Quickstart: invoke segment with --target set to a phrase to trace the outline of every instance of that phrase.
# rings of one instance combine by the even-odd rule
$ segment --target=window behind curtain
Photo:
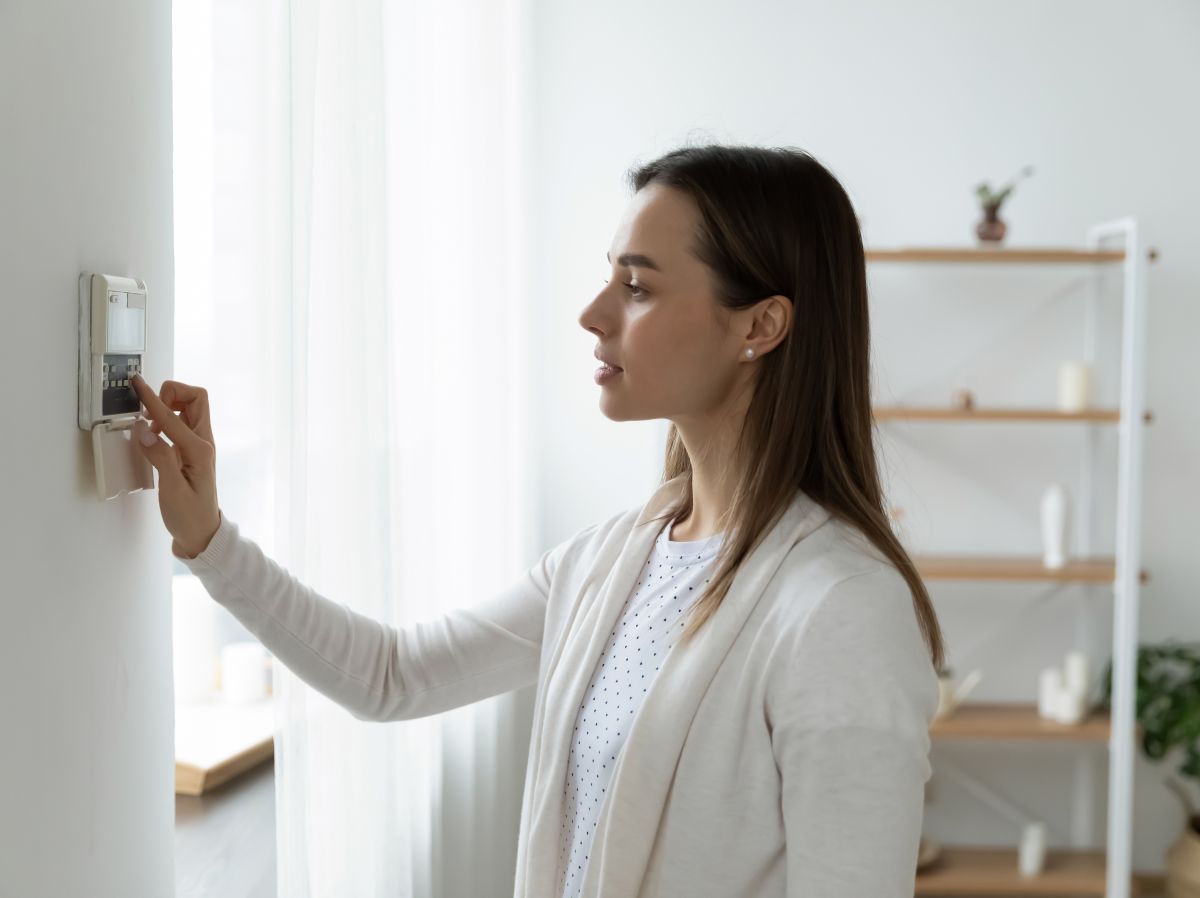
[[[270,554],[273,542],[273,478],[271,454],[269,353],[273,344],[264,288],[266,249],[265,185],[265,25],[264,4],[234,0],[174,3],[174,49],[175,367],[169,378],[204,387],[209,392],[217,451],[218,494],[222,509]],[[177,562],[176,573],[188,572]]]

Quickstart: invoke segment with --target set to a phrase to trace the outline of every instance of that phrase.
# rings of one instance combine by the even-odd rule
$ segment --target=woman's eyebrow
[[[618,264],[624,267],[642,267],[661,272],[661,268],[651,259],[646,255],[634,253],[624,253],[618,256]],[[606,260],[611,263],[611,253],[606,252]]]

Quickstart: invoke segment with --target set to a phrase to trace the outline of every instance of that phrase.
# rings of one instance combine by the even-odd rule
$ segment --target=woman
[[[607,253],[614,276],[581,312],[579,324],[596,336],[601,410],[612,420],[670,419],[663,481],[645,505],[621,511],[545,552],[519,581],[483,603],[396,629],[314,593],[269,559],[220,512],[215,491],[215,453],[204,390],[167,381],[160,397],[139,380],[135,387],[163,441],[147,431],[146,455],[159,471],[160,505],[177,556],[287,667],[362,720],[404,720],[434,714],[536,682],[537,692],[519,836],[515,896],[775,896],[830,898],[912,896],[942,644],[936,615],[914,566],[889,527],[877,473],[870,402],[868,306],[862,241],[852,204],[835,178],[810,155],[793,149],[710,146],[676,150],[631,172],[634,195]]]

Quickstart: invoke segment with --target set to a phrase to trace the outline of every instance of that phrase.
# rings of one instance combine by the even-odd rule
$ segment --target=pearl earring
[[[752,358],[754,355],[754,348],[747,348],[745,352],[746,358]]]

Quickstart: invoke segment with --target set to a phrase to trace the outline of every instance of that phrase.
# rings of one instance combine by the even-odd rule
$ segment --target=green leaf
[[[1200,782],[1200,644],[1171,641],[1161,644],[1140,646],[1137,656],[1135,679],[1136,685],[1135,714],[1142,731],[1141,745],[1144,753],[1151,761],[1160,761],[1177,750],[1182,758],[1178,771],[1181,776]],[[1112,678],[1112,665],[1110,660],[1104,667],[1100,704],[1111,710]]]

